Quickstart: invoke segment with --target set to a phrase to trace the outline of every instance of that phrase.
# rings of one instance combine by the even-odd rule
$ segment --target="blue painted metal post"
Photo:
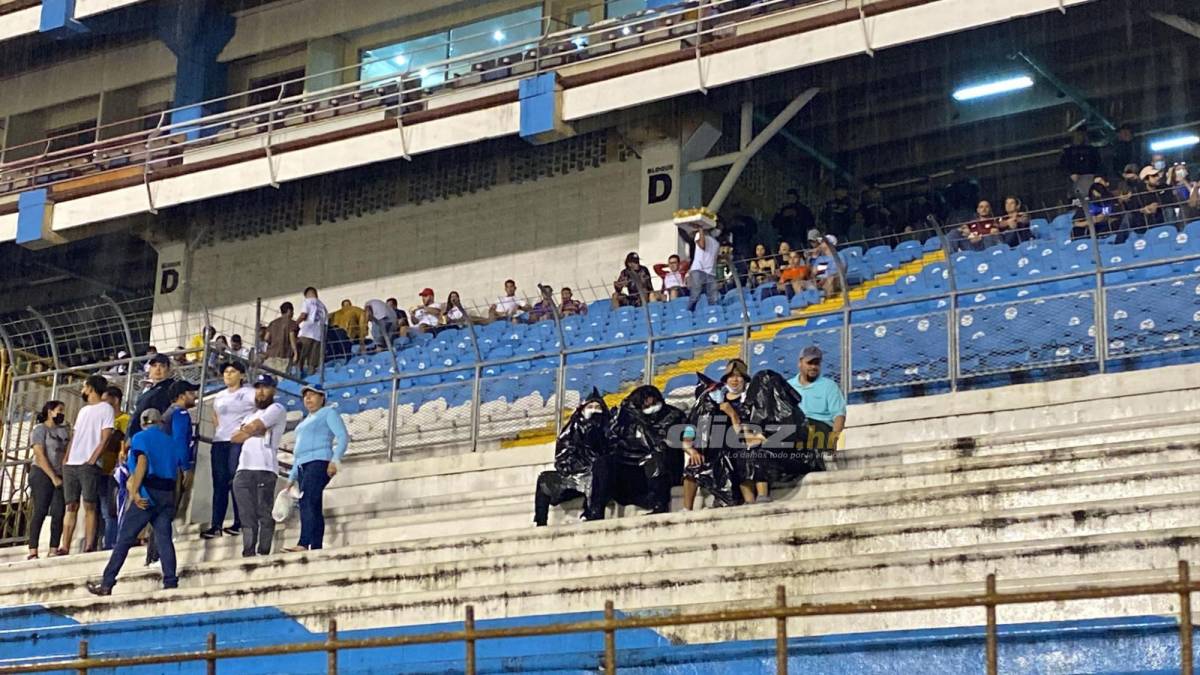
[[[227,66],[218,60],[219,55],[234,34],[236,23],[232,16],[225,12],[216,0],[193,0],[185,3],[170,3],[164,7],[160,23],[160,37],[177,58],[175,85],[174,111],[171,115],[171,125],[185,124],[217,111],[212,104],[204,105],[204,101],[210,101],[226,93]],[[188,140],[197,138],[202,134],[200,126],[186,129]]]

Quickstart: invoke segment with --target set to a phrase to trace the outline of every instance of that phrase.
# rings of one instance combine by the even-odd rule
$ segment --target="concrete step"
[[[335,616],[344,630],[385,625],[410,625],[453,620],[461,616],[465,604],[473,604],[480,618],[592,610],[611,598],[620,609],[683,604],[702,597],[711,602],[728,602],[772,595],[776,585],[783,584],[794,599],[837,590],[879,593],[880,589],[955,583],[976,583],[990,572],[1003,578],[1110,572],[1119,572],[1133,566],[1147,568],[1173,568],[1177,559],[1200,554],[1200,527],[1099,535],[871,555],[661,571],[628,571],[596,577],[567,579],[546,575],[533,582],[463,588],[452,583],[444,590],[415,590],[410,578],[372,578],[368,583],[328,586],[306,585],[300,594],[295,580],[256,588],[253,593],[220,587],[189,589],[52,603],[47,607],[83,622],[190,612],[212,611],[271,604],[315,630]]]
[[[1200,492],[1182,494],[1026,508],[980,514],[972,513],[816,527],[800,527],[791,513],[724,521],[707,520],[697,513],[661,522],[651,542],[624,537],[620,542],[590,541],[564,529],[544,530],[520,542],[491,542],[470,547],[446,546],[437,539],[402,548],[353,549],[336,553],[325,551],[270,559],[198,564],[181,570],[182,585],[212,591],[220,585],[249,591],[300,576],[311,586],[338,588],[372,582],[382,575],[406,579],[409,584],[426,590],[497,583],[526,583],[543,579],[548,572],[560,579],[604,575],[615,570],[686,570],[737,564],[750,559],[758,563],[889,554],[899,552],[1038,540],[1048,538],[1160,529],[1196,521],[1200,513]],[[76,566],[0,587],[0,606],[61,601],[86,597],[82,582],[95,577],[96,568]],[[119,595],[150,593],[160,585],[158,570],[134,566],[117,587]]]
[[[744,518],[747,509],[754,509],[760,514],[788,513],[805,525],[816,526],[974,512],[1090,501],[1102,494],[1117,498],[1190,492],[1200,468],[1200,460],[1146,463],[1133,462],[1130,466],[1048,476],[1023,476],[1017,466],[1015,477],[937,486],[824,497],[817,486],[805,485],[776,493],[780,500],[770,505],[701,511],[709,518],[719,520]],[[336,515],[327,520],[326,545],[331,548],[383,545],[442,538],[477,538],[494,533],[531,530],[532,512],[531,499],[514,492],[509,502],[412,514],[392,515],[386,507],[345,518]],[[224,537],[208,541],[192,538],[177,539],[177,551],[182,564],[231,559],[240,560],[240,540]],[[43,565],[57,570],[77,559],[89,559],[100,568],[106,553],[24,562],[9,562],[1,570],[25,575]],[[633,516],[588,525],[639,528],[624,521],[648,524],[648,531],[632,536],[655,537],[654,527],[676,514],[661,516]],[[551,510],[552,524],[577,523],[578,506]],[[276,546],[293,543],[299,525],[291,520],[288,528],[276,535]],[[631,507],[624,510],[630,516],[638,512]],[[1189,453],[1187,449],[1169,452]]]

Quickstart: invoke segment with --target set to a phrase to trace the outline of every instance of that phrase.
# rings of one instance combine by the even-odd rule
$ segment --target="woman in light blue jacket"
[[[297,426],[293,463],[289,476],[289,486],[297,483],[302,494],[299,504],[301,529],[298,545],[284,549],[288,551],[314,550],[323,548],[324,523],[322,499],[324,488],[336,473],[347,448],[349,437],[345,425],[336,410],[325,407],[326,395],[323,389],[313,384],[302,389],[303,404],[309,415]]]

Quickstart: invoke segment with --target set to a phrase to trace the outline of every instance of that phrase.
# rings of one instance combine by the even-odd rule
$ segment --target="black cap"
[[[254,381],[254,387],[266,386],[273,387],[277,387],[277,380],[269,374],[265,373],[260,373]]]
[[[222,371],[227,368],[233,368],[239,372],[244,375],[246,374],[246,366],[239,361],[230,361],[226,363],[222,369]]]
[[[173,381],[168,390],[168,397],[173,401],[186,392],[191,392],[196,391],[199,389],[198,385],[192,383],[181,379]]]
[[[155,364],[170,366],[171,362],[170,358],[166,355],[161,353],[157,353],[152,357],[150,358],[149,363],[151,365],[157,365]]]

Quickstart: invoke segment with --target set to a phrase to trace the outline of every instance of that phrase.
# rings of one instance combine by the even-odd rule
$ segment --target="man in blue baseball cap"
[[[157,409],[151,408],[142,412],[139,421],[143,429],[131,438],[129,453],[130,475],[128,486],[132,503],[125,515],[108,563],[99,582],[86,582],[86,589],[94,595],[110,595],[118,574],[139,534],[147,525],[151,525],[162,563],[163,587],[168,589],[177,587],[176,558],[172,538],[172,521],[176,511],[175,486],[177,475],[182,469],[182,458],[177,451],[176,443],[163,427],[161,415]]]
[[[242,521],[243,557],[270,554],[275,523],[272,514],[278,467],[276,454],[286,427],[286,409],[275,401],[277,382],[270,374],[262,373],[254,381],[256,411],[245,419],[231,437],[231,442],[241,444],[242,448],[232,486],[234,496]]]

